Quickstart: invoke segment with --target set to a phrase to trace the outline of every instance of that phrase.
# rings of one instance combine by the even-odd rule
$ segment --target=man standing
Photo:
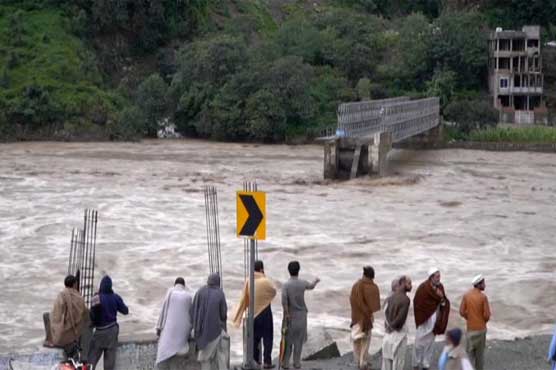
[[[288,264],[288,270],[291,278],[282,286],[282,303],[284,315],[284,321],[283,325],[287,326],[286,342],[284,357],[281,368],[285,369],[289,369],[290,358],[293,351],[293,360],[294,368],[298,369],[301,368],[301,358],[303,345],[307,338],[307,309],[304,298],[305,291],[314,289],[321,279],[316,278],[312,283],[298,278],[300,269],[300,265],[298,261],[293,261]]]
[[[192,322],[190,312],[192,306],[193,296],[190,292],[186,290],[185,282],[182,277],[178,277],[175,281],[174,287],[168,290],[162,308],[156,328],[157,336],[159,337],[158,344],[156,363],[160,369],[173,367],[172,363],[178,360],[177,356],[184,356],[188,354],[189,350],[189,340],[192,327]]]
[[[64,281],[65,289],[59,293],[54,304],[51,316],[51,322],[52,344],[55,346],[64,348],[66,353],[70,353],[78,344],[82,331],[88,322],[88,310],[82,297],[77,289],[77,279],[72,275],[68,275]]]
[[[350,296],[351,314],[351,338],[353,342],[353,347],[354,359],[359,369],[366,369],[368,353],[371,337],[371,333],[374,319],[373,314],[380,310],[380,295],[378,286],[373,281],[375,274],[374,270],[370,265],[363,267],[363,276],[353,285]]]
[[[444,288],[440,281],[440,271],[436,268],[431,268],[428,272],[428,279],[421,283],[416,292],[414,299],[414,311],[416,327],[415,344],[413,352],[413,366],[415,370],[424,369],[429,369],[431,365],[434,346],[434,340],[436,335],[443,334],[446,330],[450,308],[450,302],[446,297]]]
[[[255,284],[254,319],[254,360],[259,366],[261,361],[260,354],[261,339],[264,345],[264,356],[263,360],[265,369],[269,369],[273,368],[272,361],[273,331],[273,316],[271,308],[271,303],[276,295],[276,290],[273,283],[266,276],[264,272],[264,265],[262,261],[256,260],[254,266]],[[244,286],[243,294],[238,308],[235,315],[234,324],[238,328],[241,324],[243,316],[249,305],[249,285],[247,281]]]
[[[117,321],[117,312],[126,315],[130,312],[121,297],[113,291],[111,278],[107,275],[102,278],[100,285],[99,292],[93,296],[91,311],[91,320],[95,330],[90,346],[89,358],[94,370],[102,354],[104,354],[104,370],[113,370],[115,367],[116,353],[118,341],[119,327]]]
[[[402,276],[396,284],[397,288],[395,293],[389,297],[385,303],[386,307],[385,314],[385,335],[383,339],[382,350],[382,370],[404,370],[407,343],[407,331],[406,322],[410,305],[410,299],[406,294],[412,290],[412,283],[410,278],[406,276]]]
[[[473,288],[464,295],[460,307],[460,314],[467,322],[467,342],[466,349],[472,364],[475,370],[483,370],[484,366],[484,351],[486,344],[486,340],[487,322],[489,321],[491,313],[487,296],[483,292],[486,286],[484,277],[479,274],[473,278],[472,282]]]
[[[224,293],[220,286],[220,277],[218,273],[214,273],[208,276],[207,285],[198,290],[194,297],[192,309],[193,327],[193,332],[198,350],[198,360],[201,364],[201,370],[226,370],[229,366],[229,337],[226,332],[227,328],[227,305]]]

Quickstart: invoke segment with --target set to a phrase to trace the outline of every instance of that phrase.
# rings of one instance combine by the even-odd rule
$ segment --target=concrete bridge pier
[[[380,137],[378,145],[378,164],[377,169],[378,175],[382,177],[386,175],[388,167],[388,163],[387,159],[388,155],[392,148],[392,135],[389,131],[380,133]]]
[[[387,156],[392,147],[392,134],[389,132],[380,133],[378,143],[375,142],[374,138],[334,138],[324,143],[324,166],[323,171],[325,179],[336,179],[345,180],[367,175],[375,175],[384,176],[387,171]],[[373,153],[376,149],[377,154],[376,163],[373,159]]]

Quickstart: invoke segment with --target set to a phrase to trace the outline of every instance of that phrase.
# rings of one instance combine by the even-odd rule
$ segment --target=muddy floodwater
[[[374,266],[383,299],[387,295],[391,280],[404,273],[412,277],[416,288],[432,265],[439,267],[452,309],[450,326],[463,325],[457,314],[461,297],[475,274],[484,273],[493,314],[488,338],[509,338],[550,332],[555,321],[554,310],[556,287],[556,155],[519,152],[509,153],[457,150],[391,152],[391,176],[381,179],[359,179],[347,182],[322,181],[322,148],[318,146],[275,146],[211,143],[200,141],[149,141],[141,143],[27,143],[0,145],[0,353],[38,349],[43,340],[42,313],[49,310],[62,285],[67,268],[71,229],[82,225],[83,209],[91,206],[99,211],[96,258],[97,284],[102,272],[112,275],[115,289],[129,305],[130,315],[120,318],[122,338],[152,336],[164,294],[177,276],[183,276],[191,289],[198,289],[205,282],[208,270],[203,185],[218,187],[225,291],[231,316],[238,301],[244,277],[243,242],[235,237],[235,191],[240,189],[244,180],[257,180],[260,189],[267,192],[267,241],[259,243],[267,274],[280,286],[287,278],[286,262],[296,259],[302,263],[301,276],[310,279],[319,276],[323,282],[307,296],[310,329],[325,328],[341,343],[341,349],[348,349],[349,291],[365,263]],[[230,326],[235,357],[241,352],[241,331]],[[282,313],[279,298],[274,303],[276,346]],[[375,327],[380,335],[383,320],[379,314]],[[416,329],[410,315],[410,333]]]

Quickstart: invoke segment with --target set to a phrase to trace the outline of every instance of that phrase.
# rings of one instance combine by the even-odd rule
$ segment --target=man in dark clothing
[[[382,345],[382,356],[383,354],[382,370],[403,370],[405,362],[407,343],[407,335],[408,331],[406,325],[410,304],[410,300],[407,294],[412,288],[412,283],[410,278],[406,276],[402,276],[397,282],[395,292],[385,301],[385,334]]]
[[[91,320],[95,330],[91,343],[89,358],[94,370],[102,354],[104,354],[104,370],[113,370],[115,366],[116,352],[118,340],[119,328],[117,321],[117,313],[119,312],[124,315],[128,314],[129,310],[119,295],[113,292],[112,287],[112,279],[108,276],[104,276],[100,284],[99,292],[93,297],[91,311]]]
[[[207,281],[207,285],[198,290],[193,300],[193,304],[191,308],[191,316],[193,319],[193,334],[198,350],[197,359],[201,364],[201,370],[225,370],[229,368],[229,337],[227,333],[227,306],[225,294],[221,288],[219,274],[214,273],[209,276]]]

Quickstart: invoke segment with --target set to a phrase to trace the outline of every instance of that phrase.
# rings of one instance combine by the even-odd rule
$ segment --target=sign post
[[[255,287],[254,276],[255,252],[255,240],[264,240],[266,237],[266,193],[262,192],[256,192],[238,191],[236,199],[237,211],[237,236],[250,239],[249,278],[249,302],[247,326],[247,352],[244,360],[243,369],[256,369],[258,368],[254,360],[254,307]]]

